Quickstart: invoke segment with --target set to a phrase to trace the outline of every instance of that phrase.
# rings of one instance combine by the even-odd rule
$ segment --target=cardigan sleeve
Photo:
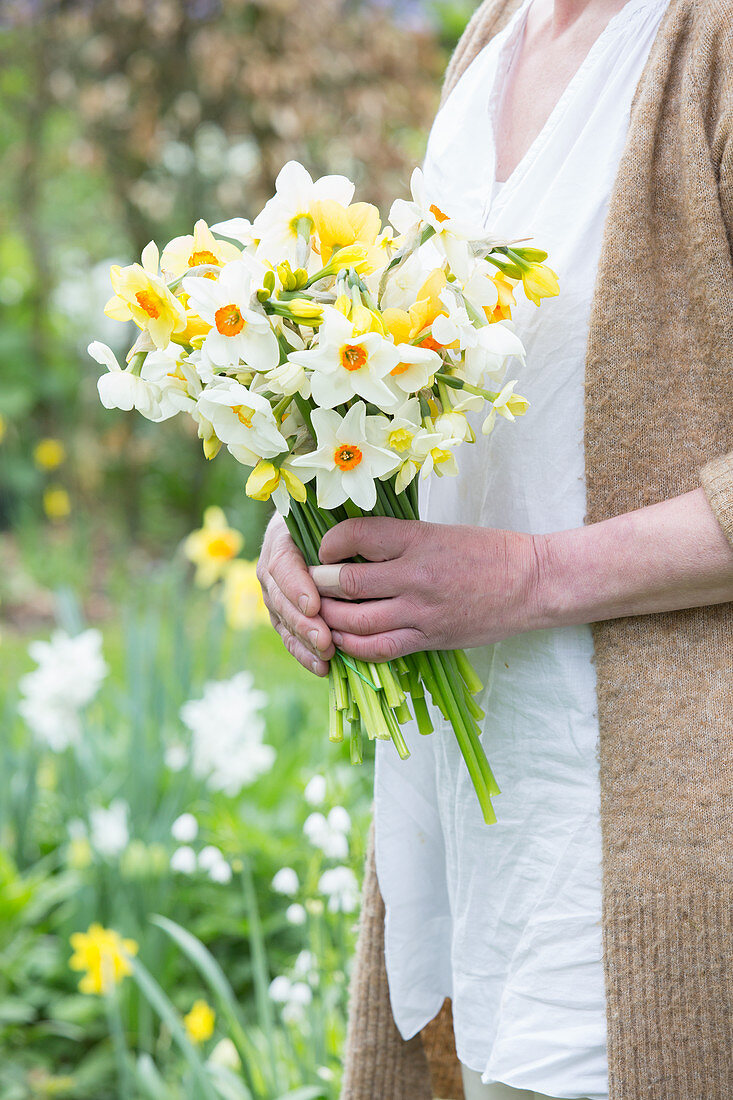
[[[708,462],[702,469],[700,473],[701,482],[713,511],[729,541],[733,544],[733,451],[728,454],[718,457]]]

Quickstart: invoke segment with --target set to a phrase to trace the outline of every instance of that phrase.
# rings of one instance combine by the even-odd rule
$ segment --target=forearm
[[[674,498],[585,527],[535,537],[538,566],[538,627],[569,625],[733,601],[733,550],[710,507],[702,488]]]

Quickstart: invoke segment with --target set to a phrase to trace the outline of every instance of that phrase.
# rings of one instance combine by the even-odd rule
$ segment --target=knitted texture
[[[607,1006],[610,1100],[729,1100],[733,1095],[733,728],[733,603],[593,624],[598,683],[599,753],[603,855],[603,942]],[[590,321],[586,366],[585,439],[588,522],[593,523],[703,486],[724,531],[733,542],[733,194],[733,10],[727,0],[671,0],[634,97],[629,130],[609,206]],[[515,10],[518,0],[485,0],[467,28],[446,74],[446,95],[481,48]],[[399,1049],[386,1025],[375,1042],[381,1058],[396,1065]],[[426,1048],[446,1046],[444,1019],[422,1033]],[[403,1093],[379,1090],[352,1094],[346,1089],[343,1100],[389,1100]],[[363,892],[371,913],[378,914],[376,874],[372,870]],[[347,1045],[347,1077],[369,1074],[353,1065],[357,1052]],[[369,940],[383,935],[383,916],[379,914]],[[430,1091],[420,1087],[413,1100],[430,1100]]]

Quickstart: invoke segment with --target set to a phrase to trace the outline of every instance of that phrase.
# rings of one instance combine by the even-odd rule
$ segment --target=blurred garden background
[[[315,175],[336,171],[355,179],[358,197],[387,210],[392,199],[406,194],[411,168],[421,161],[446,59],[474,6],[467,0],[65,0],[5,0],[0,9],[0,659],[0,1100],[52,1097],[134,1100],[312,1100],[338,1098],[348,987],[372,789],[372,756],[359,768],[350,766],[347,746],[328,743],[326,687],[290,660],[263,615],[252,570],[269,509],[244,497],[242,468],[225,456],[209,464],[179,417],[163,426],[101,408],[95,388],[99,369],[85,351],[91,339],[102,339],[124,356],[133,334],[103,316],[111,263],[131,264],[151,238],[162,245],[195,223],[258,213],[282,164],[294,156]]]

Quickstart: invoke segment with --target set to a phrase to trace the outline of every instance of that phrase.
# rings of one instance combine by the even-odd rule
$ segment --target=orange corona
[[[215,323],[217,331],[221,334],[230,337],[235,336],[241,332],[244,327],[245,322],[237,305],[232,303],[221,307],[215,311]]]
[[[337,466],[342,470],[347,471],[353,469],[361,463],[363,456],[359,447],[354,444],[343,444],[334,452],[334,460]]]
[[[449,219],[449,215],[445,213],[435,204],[431,204],[429,208],[430,211],[435,217],[441,223]]]
[[[160,301],[152,291],[146,290],[136,292],[135,296],[137,303],[144,312],[153,319],[160,318]]]
[[[346,370],[355,371],[364,367],[367,361],[367,351],[360,345],[345,345],[341,350],[341,361],[342,365]]]

